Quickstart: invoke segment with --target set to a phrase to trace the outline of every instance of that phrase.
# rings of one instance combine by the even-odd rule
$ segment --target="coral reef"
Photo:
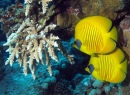
[[[53,92],[52,92],[48,95],[51,95],[53,93],[53,95],[71,95],[71,90],[68,88],[70,84],[70,81],[68,81],[64,79],[61,79],[57,81],[58,82],[54,84],[50,89],[52,89]]]
[[[25,13],[24,6],[24,5],[17,1],[15,2],[17,3],[10,5],[12,6],[7,7],[6,11],[5,9],[5,12],[3,8],[0,9],[0,16],[1,28],[4,33],[6,33],[7,38],[9,35],[17,30],[22,22],[25,18],[24,11]]]
[[[71,65],[65,56],[59,51],[57,51],[57,55],[59,59],[57,63],[55,60],[51,60],[51,58],[50,57],[50,62],[52,66],[52,76],[50,76],[47,70],[47,65],[44,65],[36,63],[37,64],[39,64],[36,67],[36,71],[35,73],[36,77],[35,81],[32,77],[32,75],[30,71],[29,71],[27,76],[25,77],[23,73],[23,71],[19,65],[18,62],[14,62],[12,68],[11,66],[11,69],[9,65],[4,65],[4,62],[2,62],[2,63],[4,67],[2,68],[4,68],[1,72],[3,76],[2,80],[0,82],[0,90],[1,88],[0,94],[8,94],[8,95],[12,93],[15,95],[19,95],[23,94],[30,95],[49,95],[48,92],[51,95],[53,95],[54,88],[53,88],[57,82],[61,79],[65,80],[64,79],[65,76],[69,77],[71,72],[70,72],[73,68],[73,66],[70,70],[66,69],[74,65],[78,66],[75,64]],[[69,53],[71,49],[71,43],[69,42],[73,41],[72,39],[66,42],[62,41],[64,48],[68,48],[67,49]],[[65,72],[62,72],[62,64],[66,64],[66,67],[64,67],[65,71],[69,72],[66,75]],[[65,82],[61,83],[64,85]],[[7,55],[6,60],[8,57]],[[82,61],[81,58],[80,61]],[[84,56],[79,56],[82,57]],[[60,87],[58,88],[61,89]],[[59,90],[61,91],[63,90]],[[67,88],[67,85],[66,86]]]
[[[15,0],[0,0],[0,6],[2,6],[2,9],[0,9],[0,19],[1,27],[3,31],[3,34],[6,34],[7,40],[6,44],[4,41],[4,47],[0,45],[0,54],[1,58],[0,71],[1,75],[0,76],[0,90],[1,88],[0,94],[3,95],[55,95],[96,95],[94,94],[101,95],[130,95],[130,84],[129,80],[130,78],[129,65],[128,68],[128,74],[126,79],[123,83],[115,85],[110,83],[104,82],[103,83],[92,78],[84,69],[88,65],[89,57],[84,54],[80,54],[81,52],[74,50],[71,46],[73,39],[69,40],[74,34],[74,28],[78,21],[83,18],[87,16],[97,15],[101,15],[109,18],[113,20],[121,20],[128,11],[130,2],[130,0],[114,0],[116,1],[108,0],[109,1],[101,0],[41,0],[24,0],[24,4],[19,2],[23,2],[23,0],[16,0],[15,4],[9,3]],[[123,31],[122,30],[123,36],[120,36],[121,40],[124,35],[123,40],[124,41],[120,41],[121,47],[127,54],[129,59],[129,15],[127,15],[120,25]],[[4,66],[4,59],[6,59],[6,66]],[[7,64],[12,65],[11,69]],[[19,65],[23,67],[23,72]],[[70,54],[74,54],[74,57],[70,55]],[[72,65],[74,62],[74,60],[76,64]],[[22,72],[27,76],[25,77]],[[5,4],[6,1],[10,1]],[[120,21],[118,21],[117,24],[118,25]],[[7,56],[9,52],[9,58]],[[20,64],[14,64],[18,62]],[[6,49],[7,53],[4,52]],[[36,80],[34,82],[33,78]],[[7,8],[5,7],[10,6]]]
[[[129,5],[130,0],[113,0],[115,1],[109,0],[110,1],[102,0],[86,0],[88,1],[84,0],[63,0],[61,1],[65,2],[60,5],[65,6],[63,7],[58,9],[59,13],[57,16],[57,22],[58,22],[57,24],[62,27],[66,27],[71,26],[71,31],[69,31],[69,35],[73,35],[74,33],[74,28],[77,23],[83,18],[90,16],[100,15],[103,16],[110,18],[113,21],[117,21],[123,17],[128,13]],[[117,24],[116,22],[113,23]]]
[[[14,61],[18,61],[21,67],[22,65],[24,69],[23,71],[26,76],[28,72],[28,64],[31,71],[32,75],[34,79],[36,78],[35,73],[35,68],[38,62],[44,64],[44,58],[48,67],[48,71],[50,75],[51,76],[52,76],[52,72],[51,67],[50,58],[58,62],[58,58],[56,54],[56,50],[58,50],[64,54],[73,65],[73,56],[67,54],[67,53],[60,42],[60,40],[58,36],[53,35],[53,33],[48,33],[53,30],[54,30],[57,25],[55,23],[53,24],[52,22],[47,24],[47,22],[55,12],[53,9],[54,7],[53,3],[48,9],[48,2],[49,4],[50,0],[43,0],[39,1],[31,0],[25,0],[24,4],[25,3],[26,4],[25,13],[26,19],[24,19],[23,23],[20,25],[19,23],[15,25],[14,23],[13,28],[13,29],[17,28],[16,29],[16,31],[15,31],[8,36],[7,43],[4,44],[4,46],[8,46],[9,48],[5,51],[8,52],[9,52],[10,56],[9,57],[5,63],[6,65],[10,63],[11,67],[13,65]],[[35,3],[41,3],[42,9],[42,11],[39,10],[39,14],[43,15],[43,17],[39,18],[37,18],[37,16],[39,16],[37,12],[37,14],[30,12],[33,9],[30,9],[35,7],[31,5],[35,5]],[[34,18],[34,15],[36,15],[36,19],[31,19]],[[15,26],[19,24],[19,27],[15,28],[17,27]],[[42,18],[42,22],[39,23],[39,20],[40,22]],[[6,23],[2,21],[2,23],[6,24]],[[2,18],[4,18],[3,16]],[[10,25],[9,27],[11,27]]]
[[[79,1],[77,0],[77,2],[72,5],[75,6],[79,6],[80,10],[79,17],[81,18],[94,15],[101,15],[109,18],[113,20],[114,20],[118,17],[117,16],[119,17],[123,15],[121,14],[125,14],[120,12],[120,14],[118,14],[118,11],[123,10],[124,6],[125,6],[124,1],[116,0],[112,1],[112,0],[107,1],[105,0],[87,0],[89,1],[83,0]]]
[[[129,50],[130,44],[129,38],[130,36],[130,16],[128,15],[129,16],[125,16],[125,18],[121,21],[119,26],[120,28],[119,32],[120,38],[119,42],[121,45],[121,46],[126,53],[127,53],[128,59],[130,59],[129,57],[130,49]],[[130,61],[128,62],[129,64],[130,62]],[[121,38],[122,38],[122,39],[121,40]]]
[[[84,95],[117,95],[122,93],[122,88],[123,88],[121,84],[119,83],[120,84],[116,84],[105,82],[100,81],[96,79],[90,75],[88,78],[89,79],[85,81],[84,84],[86,87],[86,94]]]
[[[127,57],[128,61],[128,69],[127,74],[128,72],[127,77],[125,81],[121,86],[122,88],[121,87],[122,95],[129,95],[129,93],[130,93],[128,89],[130,88],[130,80],[129,82],[130,74],[130,17],[128,12],[127,16],[126,14],[122,20],[121,18],[121,22],[119,24],[119,31],[118,29],[119,35],[119,40],[118,44],[119,42],[119,47],[121,47],[124,51]]]

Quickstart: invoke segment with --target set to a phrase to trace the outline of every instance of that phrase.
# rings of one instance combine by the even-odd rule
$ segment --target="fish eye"
[[[78,39],[77,38],[74,42],[74,43],[78,48],[79,50],[82,44],[81,41]]]

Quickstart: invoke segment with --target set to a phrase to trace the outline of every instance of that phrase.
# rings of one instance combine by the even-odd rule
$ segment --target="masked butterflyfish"
[[[113,24],[111,20],[105,17],[101,16],[91,16],[93,17],[89,17],[85,18],[78,22],[78,23],[75,28],[74,41],[73,46],[83,52],[87,54],[92,55],[96,53],[105,54],[110,52],[114,50],[116,46],[117,38],[118,38],[117,35],[117,31],[115,26],[113,26]]]
[[[118,48],[117,48],[111,53],[102,55],[98,54],[97,58],[96,56],[92,56],[90,59],[89,63],[86,69],[85,70],[89,72],[92,76],[99,80],[113,83],[119,83],[123,81],[125,79],[127,71],[127,59],[126,59],[124,54],[122,50]]]

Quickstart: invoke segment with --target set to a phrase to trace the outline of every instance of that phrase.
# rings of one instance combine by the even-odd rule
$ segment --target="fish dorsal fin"
[[[97,29],[101,29],[101,32],[106,33],[109,31],[112,25],[112,21],[109,19],[105,17],[101,16],[92,16],[88,18],[86,18],[88,22],[90,22],[97,27],[99,28]]]

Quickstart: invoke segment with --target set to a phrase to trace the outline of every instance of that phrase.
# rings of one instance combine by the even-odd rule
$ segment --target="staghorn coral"
[[[8,37],[7,42],[3,45],[10,47],[5,51],[10,53],[9,57],[5,63],[5,65],[9,64],[12,66],[15,60],[19,62],[20,66],[23,66],[23,71],[26,76],[28,72],[28,65],[34,79],[36,78],[35,73],[35,69],[36,65],[39,65],[36,63],[40,63],[44,64],[44,63],[46,60],[46,64],[48,67],[48,71],[50,75],[51,76],[52,76],[51,63],[49,62],[50,58],[58,62],[58,58],[55,51],[58,50],[64,54],[72,64],[73,62],[73,56],[67,54],[67,53],[60,42],[60,40],[58,36],[53,35],[53,33],[48,33],[53,30],[54,30],[57,25],[52,23],[46,24],[46,23],[55,12],[53,10],[54,6],[47,8],[46,6],[42,6],[42,9],[47,9],[42,12],[42,15],[44,15],[40,20],[43,19],[42,23],[39,23],[39,19],[37,22],[36,19],[32,19],[36,14],[31,14],[30,10],[31,11],[33,7],[33,6],[30,5],[35,5],[36,1],[34,0],[25,0],[26,6],[25,14],[26,18],[17,30]],[[44,3],[49,4],[47,3],[51,0],[41,0],[42,4]],[[37,11],[39,12],[40,15],[41,13],[41,11]],[[47,14],[46,11],[49,10],[49,11]],[[45,59],[45,61],[43,60]]]

